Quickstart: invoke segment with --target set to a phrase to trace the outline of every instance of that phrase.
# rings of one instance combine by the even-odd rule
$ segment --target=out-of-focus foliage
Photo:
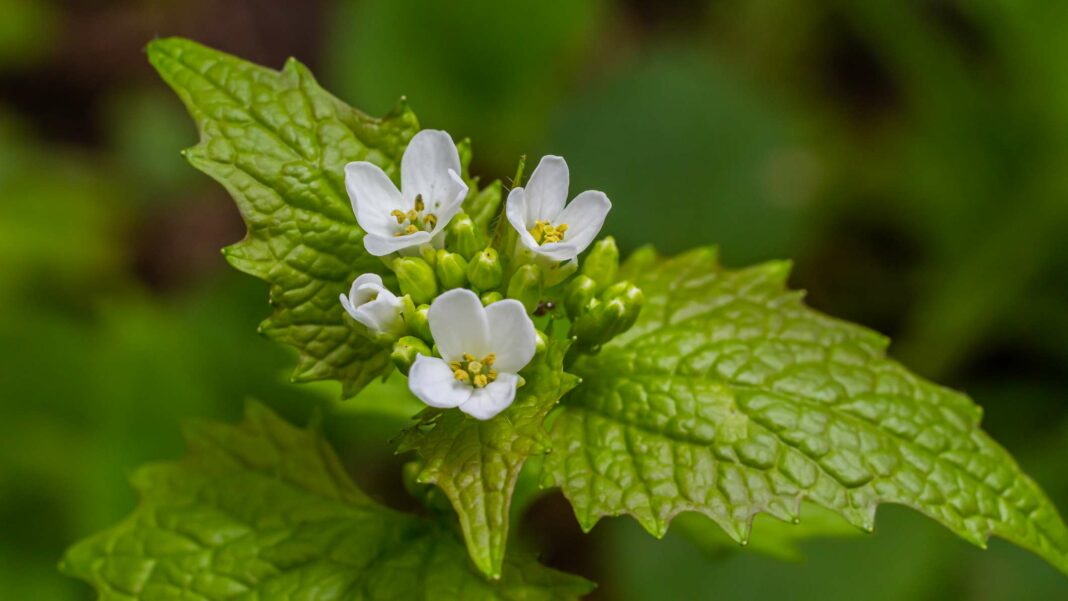
[[[728,266],[769,258],[795,258],[794,287],[809,289],[809,304],[894,336],[891,356],[966,391],[985,408],[984,423],[1063,508],[1068,507],[1068,402],[1068,190],[1064,178],[1068,146],[1068,4],[1040,0],[798,3],[745,0],[675,3],[640,0],[547,4],[471,0],[437,9],[426,2],[331,0],[300,4],[256,0],[77,3],[0,0],[0,291],[0,436],[0,599],[88,599],[90,589],[54,569],[66,545],[127,515],[135,500],[125,480],[138,464],[180,455],[179,417],[237,417],[243,397],[255,395],[302,424],[313,406],[327,408],[324,424],[360,486],[392,503],[406,503],[388,440],[417,405],[397,406],[396,381],[372,385],[353,403],[335,407],[336,387],[286,385],[292,356],[250,333],[267,310],[262,283],[227,271],[216,248],[239,239],[243,232],[225,197],[173,152],[197,140],[180,106],[144,64],[143,45],[155,35],[183,34],[277,67],[289,53],[315,66],[343,99],[380,115],[405,93],[426,125],[476,139],[476,171],[506,179],[519,155],[564,154],[572,168],[575,189],[602,188],[617,204],[605,227],[627,247],[649,240],[668,250],[719,242]],[[536,502],[512,536],[532,546],[547,529],[567,543],[546,553],[550,563],[601,582],[596,599],[719,598],[765,600],[790,590],[792,599],[1063,599],[1068,585],[1051,567],[1003,542],[979,552],[923,518],[884,508],[873,537],[801,543],[804,564],[787,564],[735,547],[714,562],[672,530],[658,542],[627,520],[607,520],[582,538],[572,516]]]

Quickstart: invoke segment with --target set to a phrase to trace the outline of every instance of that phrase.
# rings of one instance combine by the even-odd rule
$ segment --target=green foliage
[[[266,69],[180,38],[153,41],[148,48],[149,60],[182,99],[201,131],[201,142],[184,153],[191,164],[220,182],[233,196],[249,229],[247,239],[224,250],[227,260],[238,269],[269,282],[274,314],[260,327],[266,335],[299,348],[300,358],[294,378],[301,381],[336,379],[342,382],[345,395],[352,395],[389,366],[388,350],[372,344],[346,322],[337,298],[358,274],[384,270],[380,262],[365,253],[361,236],[344,189],[343,165],[354,160],[369,160],[395,176],[403,147],[418,128],[414,115],[403,104],[382,121],[355,111],[321,89],[304,66],[292,59],[281,72]]]
[[[1045,495],[1002,448],[979,429],[981,411],[965,396],[924,381],[885,356],[886,339],[872,332],[804,308],[800,293],[785,290],[788,264],[770,263],[735,272],[722,270],[713,251],[702,249],[661,261],[648,249],[633,256],[621,271],[644,289],[647,305],[637,325],[595,356],[581,359],[571,368],[584,382],[567,398],[552,430],[553,452],[545,458],[546,484],[562,486],[584,528],[589,529],[604,515],[631,514],[655,536],[663,536],[672,517],[685,510],[705,513],[737,541],[747,541],[753,516],[763,511],[788,522],[797,520],[803,499],[836,511],[857,527],[872,530],[878,503],[899,503],[919,510],[979,546],[993,533],[1035,552],[1068,573],[1068,530]]]
[[[495,419],[484,421],[471,418],[460,412],[428,410],[422,422],[404,434],[400,450],[417,450],[424,460],[424,466],[418,476],[419,482],[438,484],[449,498],[458,514],[472,559],[486,573],[494,577],[500,577],[505,552],[512,496],[522,467],[530,456],[549,450],[548,436],[543,427],[545,418],[561,397],[576,385],[578,379],[563,371],[562,365],[568,344],[555,341],[522,372],[527,384],[518,390],[515,402]]]
[[[132,478],[143,499],[138,509],[126,521],[71,548],[61,564],[65,572],[92,582],[104,600],[176,598],[229,599],[241,596],[264,599],[290,598],[341,599],[572,599],[591,590],[587,581],[544,568],[527,558],[507,558],[500,582],[487,582],[469,565],[455,536],[442,525],[379,506],[349,480],[340,463],[315,426],[303,430],[292,427],[261,405],[249,403],[244,422],[236,426],[213,423],[193,423],[184,430],[190,452],[182,462],[144,467]]]

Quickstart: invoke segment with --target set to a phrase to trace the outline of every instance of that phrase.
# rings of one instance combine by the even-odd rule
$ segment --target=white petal
[[[557,219],[559,223],[565,223],[569,226],[562,242],[576,248],[579,254],[586,249],[600,231],[611,207],[611,203],[605,194],[599,191],[585,191],[578,195],[560,214]]]
[[[365,232],[386,236],[391,235],[397,230],[396,219],[389,214],[394,210],[406,210],[402,203],[402,197],[394,184],[378,166],[368,162],[353,162],[345,166],[345,178],[346,188],[358,223]]]
[[[536,346],[536,335],[534,326],[522,303],[513,299],[506,299],[492,304],[485,308],[489,329],[490,347],[497,357],[493,367],[498,371],[517,373],[528,364],[535,354]]]
[[[456,193],[456,183],[449,174],[450,169],[459,174],[461,169],[458,151],[450,136],[446,132],[437,130],[422,130],[413,137],[403,155],[401,167],[401,189],[404,198],[410,206],[417,194],[422,194],[429,211],[438,204],[452,200]]]
[[[459,405],[460,410],[467,414],[480,420],[489,420],[511,405],[515,398],[518,377],[514,374],[508,373],[500,373],[495,381],[480,389],[474,388],[468,400]]]
[[[429,406],[440,408],[451,408],[456,407],[468,401],[474,389],[470,384],[463,383],[456,380],[450,367],[444,360],[419,354],[409,372],[409,387],[412,393]]]
[[[355,319],[366,326],[373,332],[399,334],[404,331],[404,323],[401,315],[399,303],[387,297],[381,297],[356,307],[352,314]]]
[[[580,253],[575,246],[566,242],[550,243],[541,245],[527,246],[537,254],[558,262],[573,259]]]
[[[449,200],[438,203],[434,206],[428,206],[427,212],[432,213],[437,217],[437,222],[431,232],[431,236],[434,237],[441,233],[453,218],[461,211],[463,202],[467,195],[468,187],[463,181],[457,172],[449,170],[449,176],[452,181],[452,191],[448,192],[453,195]]]
[[[343,294],[339,294],[340,301],[345,311],[351,316],[353,316],[355,309],[350,302],[349,298]]]
[[[379,275],[374,273],[366,273],[357,277],[351,286],[348,298],[352,306],[356,307],[376,297],[381,291],[385,290],[383,281]]]
[[[551,221],[555,223],[557,215],[563,210],[566,203],[569,183],[569,171],[566,163],[562,157],[549,155],[543,157],[532,174],[526,186],[527,206],[526,222],[532,224],[536,220]]]
[[[374,256],[384,256],[408,248],[420,246],[429,242],[431,238],[429,233],[424,231],[414,233],[401,236],[388,235],[384,236],[370,233],[366,234],[364,238],[364,244],[367,251]]]
[[[447,361],[460,360],[465,352],[480,358],[491,352],[488,343],[488,327],[486,311],[478,297],[471,290],[458,288],[443,293],[434,300],[428,312],[429,327],[440,354]]]

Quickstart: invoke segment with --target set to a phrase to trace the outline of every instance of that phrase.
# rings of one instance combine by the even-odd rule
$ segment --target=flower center
[[[425,206],[421,193],[415,197],[414,208],[406,213],[399,210],[392,210],[391,215],[397,219],[399,230],[393,235],[402,236],[411,234],[421,231],[432,231],[437,223],[437,217],[432,213],[426,213],[424,216]]]
[[[539,245],[550,243],[560,242],[564,237],[565,233],[569,226],[565,223],[554,226],[551,222],[547,221],[536,220],[535,225],[530,231],[530,233]]]
[[[465,353],[462,361],[454,361],[449,364],[454,374],[455,379],[461,382],[469,383],[478,388],[482,388],[495,380],[497,376],[497,372],[493,370],[492,366],[496,358],[492,352],[480,360],[469,354]]]

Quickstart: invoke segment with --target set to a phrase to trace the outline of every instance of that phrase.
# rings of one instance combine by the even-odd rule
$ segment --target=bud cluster
[[[602,192],[586,191],[567,202],[568,167],[561,157],[543,157],[526,186],[512,188],[502,211],[499,195],[471,194],[459,174],[459,162],[445,132],[422,132],[408,146],[421,145],[423,154],[436,153],[439,159],[423,167],[449,166],[446,171],[432,172],[437,183],[408,191],[404,172],[400,193],[382,193],[384,178],[362,163],[347,167],[347,185],[357,218],[365,230],[367,251],[380,257],[395,279],[395,289],[376,274],[364,274],[341,301],[347,313],[378,342],[392,345],[391,360],[401,372],[408,375],[412,391],[432,407],[458,406],[472,416],[487,420],[512,402],[515,386],[523,384],[517,372],[536,354],[545,350],[549,338],[568,326],[574,353],[591,353],[635,324],[643,303],[642,291],[630,282],[618,280],[619,252],[611,236],[594,242],[612,204]],[[484,353],[480,336],[490,336],[498,346]],[[494,357],[511,357],[498,375]],[[390,214],[392,220],[376,221],[375,215]],[[522,348],[523,360],[517,364],[515,350]],[[457,383],[471,388],[456,392]],[[581,262],[578,256],[593,245]]]

